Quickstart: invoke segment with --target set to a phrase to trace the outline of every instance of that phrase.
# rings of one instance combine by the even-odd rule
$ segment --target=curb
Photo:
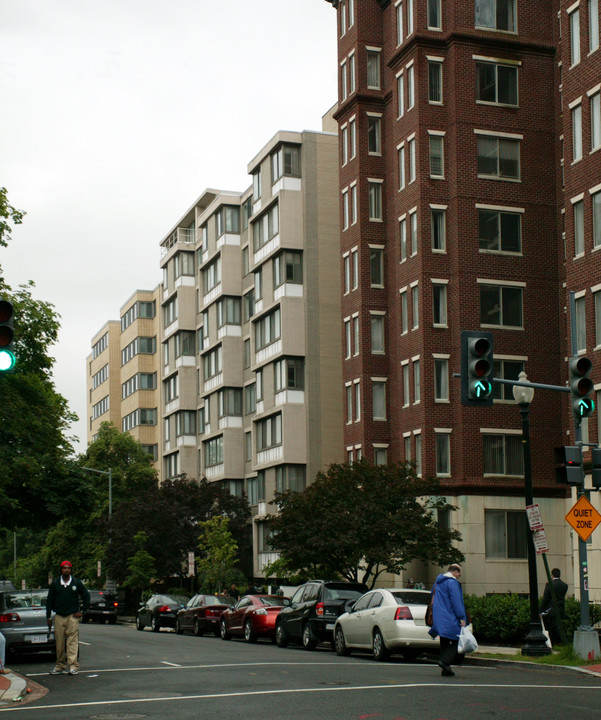
[[[585,674],[597,677],[601,677],[601,672],[598,671],[598,666],[594,666],[595,670],[587,668],[586,666],[575,666],[557,665],[534,663],[522,660],[508,659],[502,659],[478,657],[474,656],[466,656],[463,664],[488,665],[506,665],[510,666],[517,665],[526,665],[533,668],[549,670],[567,670]]]
[[[27,680],[19,674],[9,671],[1,678],[7,681],[8,687],[4,688],[0,688],[0,703],[6,704],[10,702],[20,702],[26,694],[27,690]]]

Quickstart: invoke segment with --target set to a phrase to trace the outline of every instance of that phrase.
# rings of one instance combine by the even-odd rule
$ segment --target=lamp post
[[[540,656],[550,654],[551,650],[546,644],[546,639],[543,633],[540,619],[538,599],[538,587],[536,561],[536,556],[532,533],[528,530],[528,565],[530,608],[530,627],[522,649],[522,655]],[[525,496],[526,506],[533,505],[533,494],[530,441],[529,416],[530,406],[534,396],[534,388],[530,386],[514,385],[512,390],[515,402],[519,405],[522,422],[522,439],[525,485]],[[519,383],[528,383],[526,372],[521,371],[519,375]]]
[[[111,526],[112,516],[112,471],[110,467],[107,471],[86,467],[83,467],[83,470],[103,475],[108,475],[109,506],[108,510],[109,518],[109,545],[112,540],[112,530]],[[113,583],[109,578],[108,572],[107,571],[106,586],[107,591],[115,591],[112,587]]]

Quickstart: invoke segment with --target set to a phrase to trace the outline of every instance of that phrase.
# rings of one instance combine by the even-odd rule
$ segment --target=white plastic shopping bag
[[[478,644],[474,636],[470,630],[466,627],[461,627],[458,644],[458,652],[462,654],[467,654],[476,651],[478,648]]]

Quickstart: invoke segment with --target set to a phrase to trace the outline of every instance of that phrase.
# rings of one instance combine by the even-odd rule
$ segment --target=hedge
[[[514,594],[494,594],[485,596],[466,595],[464,599],[466,608],[471,617],[476,638],[481,642],[492,644],[507,645],[521,644],[529,629],[530,615],[530,605],[529,598]],[[574,632],[580,625],[580,601],[567,597],[565,602],[566,614],[563,623],[567,638],[570,642]],[[591,625],[601,620],[601,605],[595,604],[590,604],[590,621]]]

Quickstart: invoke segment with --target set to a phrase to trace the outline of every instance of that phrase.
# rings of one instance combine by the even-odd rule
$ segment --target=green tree
[[[363,582],[372,587],[382,572],[399,573],[410,561],[419,560],[439,565],[464,559],[462,553],[452,545],[462,537],[456,530],[447,529],[438,523],[438,514],[453,509],[439,494],[439,485],[435,480],[419,478],[409,464],[375,466],[363,460],[352,464],[332,464],[302,493],[288,491],[276,494],[273,504],[279,507],[279,513],[271,518],[268,525],[272,536],[271,543],[279,550],[285,569],[306,576],[342,577],[348,580]],[[270,575],[277,567],[265,569]]]
[[[138,531],[134,538],[134,543],[137,549],[134,555],[128,559],[127,565],[129,574],[122,585],[136,590],[141,591],[149,586],[151,581],[156,575],[155,560],[146,549],[147,535],[144,531]]]
[[[8,202],[8,196],[6,187],[0,187],[0,246],[6,247],[12,233],[12,228],[9,221],[16,225],[22,223],[23,218],[26,213],[16,209]]]
[[[222,516],[215,516],[204,522],[199,523],[201,530],[198,547],[200,551],[200,556],[197,560],[197,569],[199,577],[204,586],[208,585],[220,594],[226,587],[226,583],[229,575],[237,562],[238,546],[229,529],[229,518]]]

